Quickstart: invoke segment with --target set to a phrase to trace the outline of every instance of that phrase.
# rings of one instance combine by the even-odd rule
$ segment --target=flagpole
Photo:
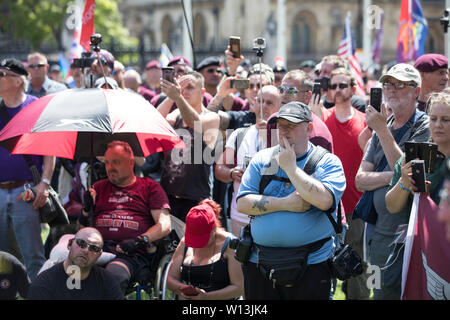
[[[372,0],[364,0],[363,3],[363,41],[364,63],[366,69],[367,69],[371,63],[371,31],[369,27],[369,18],[370,18],[367,11],[372,4]]]
[[[192,0],[182,0],[184,3],[186,18],[186,23],[182,26],[184,26],[183,39],[183,56],[187,58],[188,60],[194,62],[193,67],[196,67],[193,57],[193,52],[194,48],[192,46],[189,31],[193,32],[193,27],[192,29],[193,24],[192,17]]]
[[[450,34],[448,31],[448,26],[447,24],[447,29],[445,33],[444,32],[445,42],[444,40],[445,46],[445,55],[448,59],[449,58],[450,50]],[[450,10],[450,0],[446,0],[445,5],[446,6],[445,8],[446,10]],[[447,18],[449,18],[448,15]]]
[[[285,39],[286,31],[286,11],[285,0],[277,0],[277,56],[282,57],[285,61],[286,64],[287,62],[286,49],[286,37]]]

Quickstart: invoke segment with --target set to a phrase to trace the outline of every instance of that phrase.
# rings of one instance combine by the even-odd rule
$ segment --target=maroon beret
[[[423,72],[432,72],[439,69],[444,68],[448,68],[448,59],[444,55],[438,54],[425,54],[418,58],[415,63],[414,66],[418,71]]]
[[[147,71],[148,70],[154,68],[161,68],[159,61],[155,60],[151,60],[153,61],[148,62],[146,66]]]
[[[186,65],[190,67],[192,67],[192,66],[189,60],[184,57],[180,56],[178,56],[173,58],[169,61],[167,66],[180,65]]]

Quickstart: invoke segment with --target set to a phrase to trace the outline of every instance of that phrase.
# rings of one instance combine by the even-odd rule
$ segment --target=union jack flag
[[[343,37],[340,43],[337,54],[342,58],[347,61],[348,61],[348,65],[355,78],[356,82],[356,94],[364,97],[366,95],[364,87],[364,83],[362,77],[362,73],[360,64],[355,54],[355,47],[354,40],[352,36],[351,17],[351,13],[347,12]]]

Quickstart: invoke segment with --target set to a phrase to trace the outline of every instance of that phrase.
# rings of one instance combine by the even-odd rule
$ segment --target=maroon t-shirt
[[[144,233],[155,224],[151,212],[152,209],[170,209],[167,195],[157,182],[149,178],[144,178],[136,177],[136,181],[131,185],[123,188],[115,186],[107,179],[101,180],[95,183],[93,187],[97,193],[94,210],[95,220],[95,226],[103,236],[104,240],[110,240],[119,242],[126,239],[134,238]]]

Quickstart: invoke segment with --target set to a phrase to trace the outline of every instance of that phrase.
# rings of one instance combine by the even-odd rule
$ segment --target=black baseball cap
[[[293,123],[309,122],[313,121],[311,112],[309,108],[306,104],[297,101],[293,101],[286,104],[281,107],[278,112],[276,116],[269,120],[269,123],[272,123],[276,121],[281,118]]]
[[[9,58],[1,60],[0,65],[0,69],[6,69],[20,75],[28,76],[28,72],[26,68],[22,62],[17,59],[13,58]]]

